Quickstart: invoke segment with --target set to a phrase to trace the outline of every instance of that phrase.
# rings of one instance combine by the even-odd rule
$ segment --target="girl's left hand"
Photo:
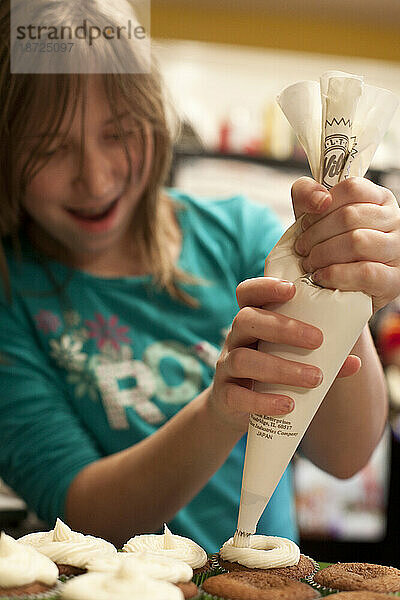
[[[337,184],[328,192],[326,188],[312,179],[304,177],[296,181],[292,188],[292,195],[294,211],[297,218],[304,213],[308,213],[303,220],[303,233],[297,238],[295,249],[298,254],[304,257],[302,263],[305,272],[312,273],[316,283],[328,288],[352,291],[362,291],[371,296],[374,313],[400,295],[400,209],[395,197],[390,191],[363,178],[350,178]]]

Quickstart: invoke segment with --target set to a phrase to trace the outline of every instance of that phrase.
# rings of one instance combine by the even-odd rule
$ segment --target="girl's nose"
[[[115,195],[116,184],[115,181],[115,174],[112,160],[105,152],[100,149],[90,149],[86,148],[79,168],[79,173],[77,179],[77,184],[83,188],[83,192],[94,199],[109,199]]]

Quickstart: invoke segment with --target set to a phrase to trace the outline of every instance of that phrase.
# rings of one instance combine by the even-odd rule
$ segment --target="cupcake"
[[[311,575],[318,570],[318,566],[316,562],[300,553],[299,547],[292,541],[286,538],[272,536],[256,535],[247,537],[248,547],[238,547],[234,545],[234,538],[231,538],[224,543],[219,553],[219,565],[224,569],[228,571],[247,571],[251,570],[266,571],[272,574],[298,580]]]
[[[160,556],[167,556],[182,560],[188,564],[193,570],[194,574],[204,572],[210,569],[210,564],[206,552],[196,543],[188,538],[171,533],[167,526],[164,524],[164,534],[146,534],[134,536],[122,548],[123,552],[150,552],[155,555]]]
[[[292,579],[288,579],[271,574],[265,571],[235,571],[208,578],[203,585],[203,590],[217,599],[218,598],[232,600],[310,600],[319,596],[318,592],[307,584]]]
[[[112,556],[117,553],[116,548],[110,543],[100,538],[72,531],[70,528],[59,519],[57,519],[54,529],[47,532],[32,533],[19,538],[18,542],[25,545],[29,545],[48,557],[56,563],[59,569],[59,575],[79,575],[86,572],[86,564],[91,558]]]
[[[19,544],[16,540],[2,532],[0,535],[0,596],[2,600],[8,598],[12,599],[17,598],[20,600],[25,598],[44,599],[57,597],[58,569],[54,562],[33,548]]]
[[[92,572],[71,579],[62,586],[61,595],[62,599],[67,600],[115,600],[119,598],[134,600],[184,600],[183,592],[176,586],[171,583],[151,578],[131,568],[126,562],[121,562],[118,568],[115,572],[108,573]]]
[[[119,569],[121,564],[124,563],[127,569],[131,569],[132,573],[139,572],[143,575],[159,580],[166,581],[176,585],[184,594],[184,598],[188,600],[198,596],[198,587],[191,581],[193,574],[193,570],[188,564],[180,560],[165,556],[157,556],[153,554],[144,552],[130,553],[119,552],[116,556],[105,559],[93,559],[87,565],[88,572],[114,573]]]
[[[364,563],[337,563],[321,570],[312,577],[312,582],[317,585],[320,589],[325,589],[341,591],[367,591],[385,593],[394,593],[400,591],[400,570],[396,568],[387,566]]]

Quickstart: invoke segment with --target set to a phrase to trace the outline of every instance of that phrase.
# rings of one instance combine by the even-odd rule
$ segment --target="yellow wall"
[[[268,13],[233,10],[229,11],[213,8],[190,5],[175,1],[159,4],[154,0],[151,5],[152,15],[152,34],[153,38],[185,39],[271,48],[342,55],[400,61],[400,28],[397,24],[384,26],[346,21],[340,24],[340,15],[336,22],[316,17],[298,18]]]

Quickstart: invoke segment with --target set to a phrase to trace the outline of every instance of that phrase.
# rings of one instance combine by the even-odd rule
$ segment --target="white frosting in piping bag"
[[[3,532],[0,535],[0,588],[5,588],[18,587],[36,582],[40,582],[46,585],[51,586],[56,583],[58,576],[58,569],[54,562],[30,546],[24,546]]]
[[[166,525],[164,527],[164,534],[149,534],[139,535],[132,538],[124,545],[123,551],[128,552],[150,552],[159,556],[169,556],[184,561],[193,569],[199,568],[205,565],[207,561],[207,553],[197,544],[188,538],[171,533]]]
[[[230,562],[236,562],[249,568],[258,568],[263,569],[283,567],[297,565],[300,557],[300,549],[295,543],[288,539],[274,536],[254,535],[249,539],[250,547],[237,547],[233,545],[233,537],[225,542],[220,550],[220,557]]]
[[[46,532],[32,533],[17,539],[20,543],[31,546],[54,561],[59,564],[65,564],[85,569],[87,563],[91,558],[112,556],[117,553],[116,548],[110,543],[100,538],[72,531],[70,528],[59,519],[57,519],[55,527],[53,530]]]

